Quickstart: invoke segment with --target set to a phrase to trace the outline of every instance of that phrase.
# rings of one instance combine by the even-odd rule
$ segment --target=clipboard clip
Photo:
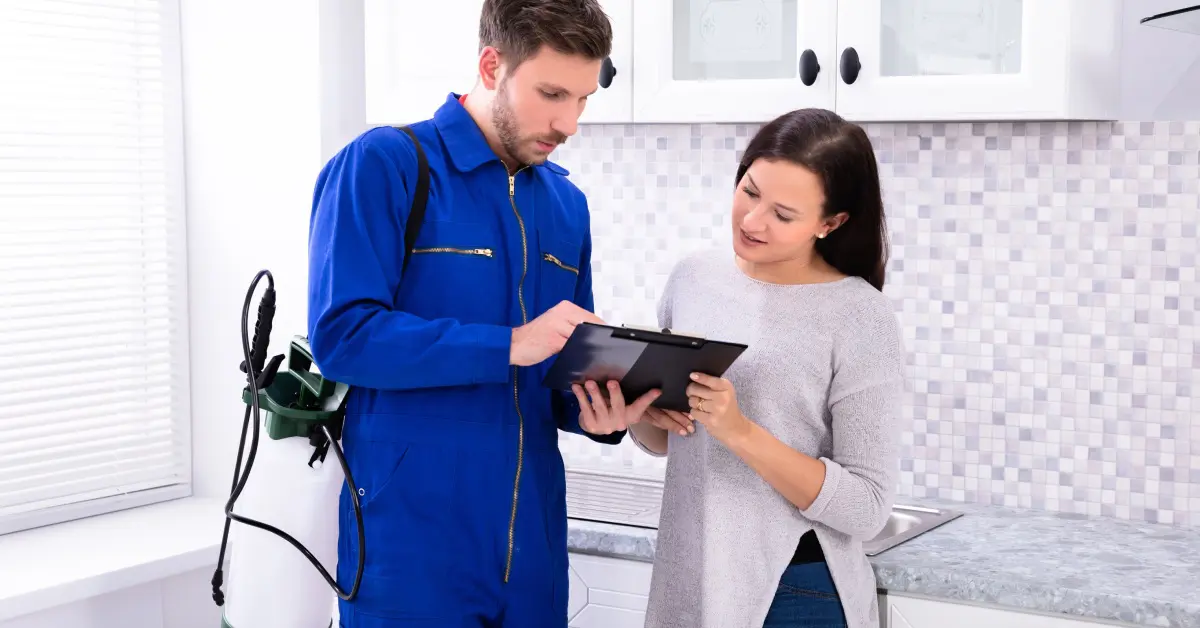
[[[612,335],[616,337],[648,343],[669,345],[695,349],[701,349],[706,343],[706,338],[695,336],[677,334],[668,329],[657,330],[630,326],[623,326],[619,328],[614,328]]]

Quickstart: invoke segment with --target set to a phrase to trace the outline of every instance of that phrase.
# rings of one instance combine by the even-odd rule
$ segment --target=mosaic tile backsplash
[[[906,333],[910,380],[899,484],[900,495],[990,503],[1184,525],[1200,525],[1200,280],[1196,274],[1200,213],[1200,123],[1196,122],[866,124],[880,163],[893,247],[886,288]],[[655,324],[655,303],[672,265],[682,254],[727,242],[736,159],[757,127],[745,125],[586,126],[555,156],[589,197],[593,217],[595,292],[599,315],[615,324]],[[629,444],[609,448],[563,433],[562,445],[567,465],[661,478],[666,465]]]

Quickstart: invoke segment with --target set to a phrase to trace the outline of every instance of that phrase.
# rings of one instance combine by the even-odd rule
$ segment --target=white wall
[[[307,236],[313,186],[320,167],[334,151],[364,127],[365,109],[361,75],[361,0],[182,0],[187,141],[188,229],[193,405],[195,494],[202,496],[228,496],[244,406],[239,399],[245,376],[237,369],[241,361],[240,316],[245,293],[256,272],[265,268],[273,273],[279,298],[272,339],[272,353],[284,352],[292,336],[305,333]]]
[[[278,299],[270,353],[285,353],[292,336],[305,333],[308,227],[314,182],[325,160],[365,128],[365,94],[362,56],[363,0],[183,0],[183,22],[190,304],[192,356],[191,368],[195,495],[227,498],[245,408],[239,395],[245,381],[238,367],[242,360],[240,314],[248,286],[258,270],[269,269],[274,276]],[[261,519],[288,531],[288,521]],[[256,292],[253,308],[267,285],[263,281]],[[210,586],[196,592],[207,596]],[[266,479],[252,474],[250,481]]]
[[[1192,5],[1194,0],[1126,0],[1123,7],[1122,96],[1122,120],[1157,121],[1196,120],[1200,115],[1200,36],[1152,27],[1138,23],[1142,18]]]
[[[193,474],[196,496],[227,498],[241,425],[240,314],[245,293],[255,273],[264,267],[274,274],[279,299],[271,353],[284,352],[292,335],[305,333],[306,243],[313,185],[324,160],[366,126],[361,54],[362,0],[181,0],[185,113],[189,275],[192,358]],[[213,628],[220,625],[221,610],[211,601],[211,569],[203,569],[12,620],[0,628]]]

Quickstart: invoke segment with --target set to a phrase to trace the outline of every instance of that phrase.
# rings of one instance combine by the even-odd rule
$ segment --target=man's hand
[[[627,405],[618,382],[614,381],[607,382],[607,392],[603,391],[595,381],[587,381],[586,387],[575,384],[572,388],[580,405],[579,425],[584,431],[596,435],[605,435],[624,430],[640,420],[650,406],[662,393],[658,390],[652,390],[644,394],[631,404]]]
[[[529,366],[537,364],[558,353],[563,347],[577,325],[583,322],[603,324],[602,320],[594,314],[568,301],[563,301],[527,324],[513,330],[510,354],[510,364],[520,366]]]

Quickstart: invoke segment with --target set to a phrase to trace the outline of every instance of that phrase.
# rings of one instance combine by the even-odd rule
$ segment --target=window
[[[188,382],[186,268],[178,18],[178,0],[1,0],[0,11],[0,534],[190,494],[190,432]]]

